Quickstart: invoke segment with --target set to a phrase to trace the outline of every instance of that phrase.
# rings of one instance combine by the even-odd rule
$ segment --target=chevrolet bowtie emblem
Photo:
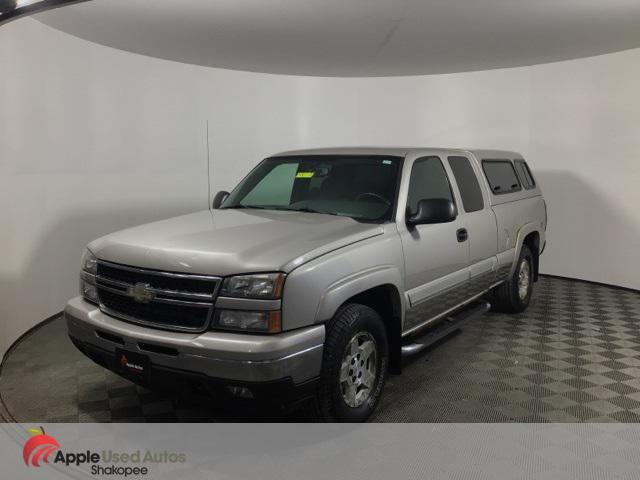
[[[132,298],[137,302],[146,304],[152,301],[156,297],[151,288],[149,284],[141,283],[137,283],[128,287],[126,292],[128,296]]]

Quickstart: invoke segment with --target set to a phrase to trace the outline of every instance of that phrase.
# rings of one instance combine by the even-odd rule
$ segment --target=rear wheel
[[[375,410],[386,379],[388,366],[388,348],[386,331],[381,317],[372,308],[358,304],[349,304],[339,310],[327,327],[327,335],[325,343],[322,371],[317,397],[317,410],[322,420],[329,421],[360,422],[365,421]]]
[[[524,311],[529,304],[532,295],[534,278],[533,271],[533,257],[528,245],[523,245],[517,262],[515,271],[509,280],[498,286],[491,292],[490,301],[492,305],[492,309],[496,311],[516,313]]]

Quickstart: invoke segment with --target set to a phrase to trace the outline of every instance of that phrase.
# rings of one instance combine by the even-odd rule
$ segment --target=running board
[[[417,336],[416,341],[402,346],[401,351],[403,358],[417,354],[459,328],[468,321],[478,318],[487,312],[491,307],[490,303],[484,301],[474,303],[454,315],[447,317],[421,335]]]

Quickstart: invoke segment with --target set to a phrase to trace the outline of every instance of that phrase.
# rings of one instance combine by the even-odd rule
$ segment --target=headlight
[[[281,298],[285,275],[281,273],[267,273],[263,274],[243,275],[226,278],[223,283],[220,294],[221,296],[232,297],[260,299],[276,299]]]
[[[87,249],[86,249],[82,255],[81,266],[82,271],[96,276],[97,270],[97,260],[95,256]]]
[[[88,249],[83,254],[81,262],[80,283],[80,293],[85,300],[98,304],[98,298],[97,289],[95,283],[95,276],[97,272],[97,259]]]
[[[280,310],[270,311],[253,311],[231,310],[219,310],[215,317],[214,328],[250,332],[273,333],[278,333],[282,331],[281,314]]]

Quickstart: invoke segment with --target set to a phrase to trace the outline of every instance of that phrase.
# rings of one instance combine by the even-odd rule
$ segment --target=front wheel
[[[531,251],[527,245],[523,245],[517,263],[514,273],[507,281],[497,287],[491,292],[490,301],[493,310],[504,312],[518,313],[524,311],[529,304],[532,295],[534,278],[533,271],[533,257]]]
[[[387,376],[388,364],[388,347],[386,331],[381,317],[372,308],[359,304],[350,304],[340,309],[328,325],[320,383],[317,396],[317,410],[324,421],[362,422],[366,420],[375,410]]]

